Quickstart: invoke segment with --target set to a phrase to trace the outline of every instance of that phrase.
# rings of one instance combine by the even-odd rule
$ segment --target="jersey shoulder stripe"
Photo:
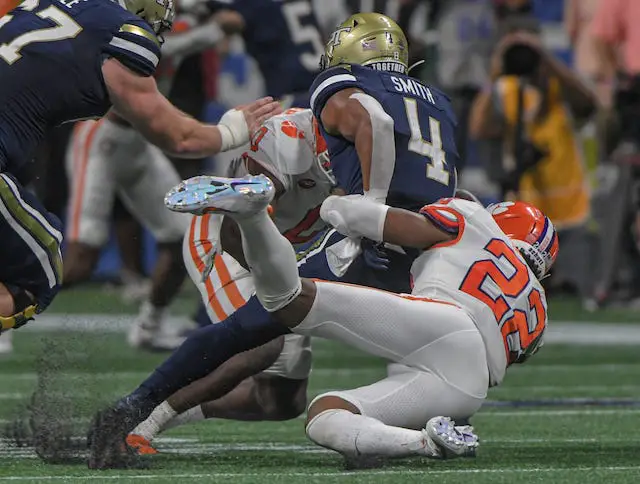
[[[114,34],[105,51],[121,62],[129,68],[142,75],[149,76],[153,74],[159,62],[161,56],[160,45],[156,35],[147,28],[130,22],[120,26],[119,30]]]
[[[347,67],[342,67],[338,66],[327,70],[319,74],[314,81],[310,89],[310,102],[314,115],[319,118],[321,112],[329,98],[335,93],[344,89],[361,86],[356,76],[353,75]]]
[[[423,215],[440,229],[450,234],[458,234],[461,228],[464,224],[464,216],[454,209],[448,206],[436,204],[432,204],[423,207],[419,213]]]
[[[160,47],[160,43],[156,35],[145,29],[136,25],[130,24],[125,24],[120,27],[119,33],[136,35],[144,38],[150,41],[154,44]]]

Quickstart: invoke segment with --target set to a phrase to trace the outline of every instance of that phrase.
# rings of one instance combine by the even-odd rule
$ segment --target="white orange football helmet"
[[[549,218],[533,205],[521,201],[494,203],[487,208],[503,232],[511,239],[513,244],[523,255],[538,278],[541,279],[547,275],[556,259],[559,248],[557,232]]]

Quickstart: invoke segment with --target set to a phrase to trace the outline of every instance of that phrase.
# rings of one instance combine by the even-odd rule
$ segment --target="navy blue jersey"
[[[16,173],[29,160],[47,129],[71,120],[101,117],[111,105],[100,68],[106,57],[113,57],[137,73],[147,76],[153,73],[160,57],[160,47],[156,36],[147,23],[110,0],[25,0],[21,5],[0,19],[0,171]]]
[[[376,70],[358,65],[348,65],[329,69],[319,74],[311,88],[311,105],[315,116],[321,120],[321,113],[328,99],[338,91],[349,88],[356,88],[375,98],[394,122],[394,140],[388,141],[395,144],[395,160],[388,161],[395,164],[387,196],[387,205],[417,211],[426,204],[432,203],[441,198],[453,196],[456,184],[456,173],[455,168],[458,157],[454,136],[456,124],[450,101],[443,93],[403,74]],[[339,185],[350,194],[363,193],[362,172],[354,144],[343,138],[327,133],[320,121],[320,126],[328,146],[333,173]]]
[[[314,14],[310,0],[216,0],[210,3],[217,7],[232,8],[242,15],[245,21],[243,36],[248,54],[255,59],[265,80],[266,94],[278,98],[284,95],[308,90],[319,70],[320,58],[324,51],[324,47],[317,20]]]

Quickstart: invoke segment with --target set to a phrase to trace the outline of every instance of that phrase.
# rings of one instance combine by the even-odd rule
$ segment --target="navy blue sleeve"
[[[130,20],[120,26],[104,50],[106,54],[116,59],[133,71],[144,76],[151,76],[155,71],[161,57],[160,44],[156,35],[146,23],[141,20]]]
[[[348,88],[361,87],[357,77],[353,75],[349,67],[342,67],[338,66],[326,70],[320,73],[315,79],[310,89],[310,100],[311,108],[316,118],[320,119],[320,115],[326,103],[331,96],[337,92]]]

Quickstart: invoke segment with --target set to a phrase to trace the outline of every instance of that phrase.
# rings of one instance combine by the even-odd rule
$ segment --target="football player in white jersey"
[[[177,171],[163,152],[151,144],[123,118],[112,112],[99,121],[86,121],[77,124],[70,142],[66,162],[71,194],[66,239],[64,276],[65,284],[71,285],[89,278],[97,262],[102,248],[108,241],[113,205],[116,194],[140,223],[151,232],[158,244],[158,258],[152,277],[150,293],[140,309],[139,315],[129,332],[128,341],[132,346],[156,349],[173,349],[179,341],[162,334],[161,327],[169,305],[181,286],[185,275],[181,252],[182,238],[188,226],[189,217],[167,211],[162,202],[165,192],[181,180]],[[162,47],[163,59],[156,78],[160,90],[166,94],[170,91],[176,69],[182,58],[214,46],[224,38],[223,29],[226,25],[210,21],[198,25],[195,17],[189,13],[183,13],[176,18],[174,25],[179,26],[179,33],[170,33]]]
[[[149,444],[159,431],[206,418],[228,418],[254,420],[283,420],[298,417],[306,408],[306,391],[311,362],[310,337],[288,334],[258,348],[238,355],[210,375],[183,388],[157,407],[147,419],[135,428],[127,438],[128,445],[140,454],[152,454],[156,452]],[[328,226],[320,217],[320,205],[332,192],[334,181],[329,171],[327,148],[310,109],[289,109],[284,114],[269,119],[254,135],[250,146],[245,146],[229,168],[229,176],[264,173],[274,182],[275,190],[272,218],[277,228],[295,248],[299,249]],[[255,287],[242,253],[233,252],[233,247],[242,247],[239,240],[230,240],[238,235],[233,225],[226,223],[223,215],[207,213],[192,217],[190,227],[184,238],[183,255],[188,274],[199,290],[209,316],[214,324],[225,320],[255,294]],[[225,247],[225,252],[219,253],[219,246]]]
[[[276,230],[266,211],[274,192],[271,182],[265,177],[248,177],[231,181],[220,179],[218,189],[200,202],[201,206],[224,211],[235,219],[241,231],[245,256],[252,270],[257,296],[263,306],[296,334],[339,340],[390,361],[387,379],[351,391],[330,392],[319,396],[310,404],[305,432],[312,441],[343,454],[347,459],[404,457],[416,455],[436,458],[474,455],[478,443],[471,427],[456,427],[452,418],[471,416],[481,407],[489,387],[501,383],[509,364],[523,362],[540,347],[547,322],[547,306],[540,280],[549,272],[558,252],[558,238],[552,223],[536,207],[520,202],[505,202],[487,209],[472,201],[448,198],[422,208],[420,214],[389,207],[361,196],[329,197],[323,204],[321,216],[343,234],[424,250],[412,267],[414,287],[411,295],[398,295],[362,287],[299,278],[292,247]]]

